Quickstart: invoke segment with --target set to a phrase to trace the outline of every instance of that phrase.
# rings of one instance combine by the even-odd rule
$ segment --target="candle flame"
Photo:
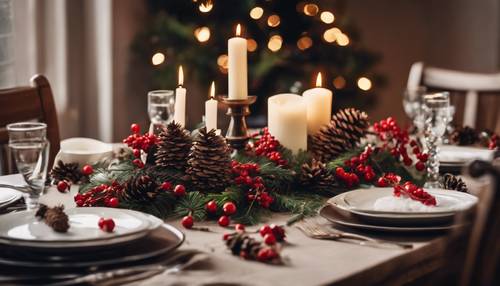
[[[184,75],[182,65],[180,65],[178,71],[178,82],[179,86],[182,86],[184,82]]]
[[[212,81],[210,89],[210,99],[214,99],[215,97],[215,85],[214,81]]]
[[[236,29],[236,36],[240,36],[241,34],[241,25],[239,24],[237,24]]]
[[[321,87],[322,85],[322,77],[321,72],[319,72],[316,79],[316,87]]]

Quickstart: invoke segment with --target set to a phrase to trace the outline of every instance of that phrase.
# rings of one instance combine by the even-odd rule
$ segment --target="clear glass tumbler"
[[[155,90],[148,93],[148,112],[151,124],[150,132],[157,133],[164,127],[173,120],[174,112],[174,108],[175,98],[173,90]]]
[[[425,184],[425,188],[439,188],[439,170],[438,145],[446,131],[450,117],[450,101],[448,92],[439,92],[441,93],[428,94],[424,96],[423,112],[425,120],[425,139],[428,150],[429,156],[427,164],[427,180]]]
[[[49,155],[49,143],[46,137],[46,131],[47,125],[43,123],[29,122],[21,122],[7,125],[9,137],[9,147],[12,153],[18,170],[23,176],[30,189],[29,193],[25,194],[25,199],[28,211],[38,207],[38,202],[40,195],[44,189],[48,165]]]

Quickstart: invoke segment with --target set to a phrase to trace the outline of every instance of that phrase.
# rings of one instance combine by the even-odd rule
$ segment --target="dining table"
[[[450,245],[450,233],[427,233],[417,234],[370,232],[362,232],[362,234],[386,240],[410,243],[414,246],[410,249],[365,246],[339,240],[319,240],[309,238],[293,225],[286,227],[286,242],[282,248],[283,265],[272,265],[244,260],[237,256],[231,255],[222,238],[224,233],[232,232],[233,228],[222,228],[214,222],[196,222],[197,229],[183,229],[178,219],[167,219],[166,222],[182,230],[186,236],[185,241],[178,251],[193,250],[206,253],[208,258],[178,273],[163,273],[138,281],[132,282],[131,285],[368,285],[399,285],[439,273],[446,265],[445,257]],[[68,193],[58,192],[55,187],[51,187],[40,197],[40,202],[49,205],[61,204],[68,208],[76,207],[73,198],[78,191],[78,185],[73,185]],[[270,215],[264,223],[284,225],[292,214],[280,214]],[[0,177],[0,183],[19,185],[23,182],[23,178],[17,174]],[[464,178],[470,186],[472,192],[480,191],[488,186],[488,181],[473,181],[468,178]],[[335,227],[320,216],[310,218],[325,227]],[[247,226],[247,232],[257,230],[259,226]]]

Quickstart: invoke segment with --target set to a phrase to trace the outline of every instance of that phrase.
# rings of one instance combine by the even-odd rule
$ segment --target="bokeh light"
[[[274,35],[269,39],[268,46],[269,50],[275,52],[281,49],[283,40],[282,41],[282,37],[278,35]]]
[[[337,38],[337,34],[335,30],[334,29],[336,28],[330,28],[332,29],[328,29],[323,33],[323,37],[326,42],[331,43],[335,42],[335,41]]]
[[[304,7],[303,11],[306,15],[311,16],[316,16],[319,11],[319,7],[315,4],[306,4]]]
[[[321,22],[322,21],[327,24],[329,24],[333,23],[335,18],[332,12],[326,11],[322,12],[320,15]]]
[[[247,50],[250,52],[254,52],[257,48],[258,47],[257,42],[253,39],[249,38],[251,39],[247,39]]]
[[[158,65],[162,64],[165,60],[165,55],[159,51],[152,56],[151,61],[153,65]]]
[[[223,73],[227,73],[228,65],[228,56],[225,54],[221,54],[217,59],[217,63],[219,67],[219,70]]]
[[[212,0],[208,0],[204,3],[201,3],[199,6],[199,10],[203,13],[207,13],[211,11],[213,7],[213,3]]]
[[[350,41],[347,35],[342,33],[337,35],[336,34],[337,42],[340,46],[346,46],[348,45]]]
[[[344,88],[346,84],[346,80],[342,76],[338,76],[333,80],[333,84],[336,89],[340,89]]]
[[[308,36],[302,36],[297,42],[297,47],[301,50],[305,50],[309,48],[313,45],[313,43],[312,39]]]
[[[357,82],[358,87],[362,90],[367,91],[371,89],[372,85],[372,84],[371,80],[365,77],[360,77]]]
[[[267,22],[268,26],[273,27],[277,27],[280,23],[280,17],[278,15],[274,14],[274,15],[269,16]]]
[[[264,11],[263,10],[261,7],[254,7],[250,12],[250,16],[251,18],[256,20],[261,18],[263,14]]]
[[[207,27],[200,27],[195,30],[194,33],[195,36],[199,42],[205,42],[209,40],[210,38],[210,29]]]

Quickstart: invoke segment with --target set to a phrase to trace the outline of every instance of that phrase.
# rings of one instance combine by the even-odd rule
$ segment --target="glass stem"
[[[428,136],[426,141],[428,150],[429,158],[427,164],[427,179],[424,187],[431,188],[439,188],[439,169],[438,148],[437,144],[439,139],[435,136]]]

